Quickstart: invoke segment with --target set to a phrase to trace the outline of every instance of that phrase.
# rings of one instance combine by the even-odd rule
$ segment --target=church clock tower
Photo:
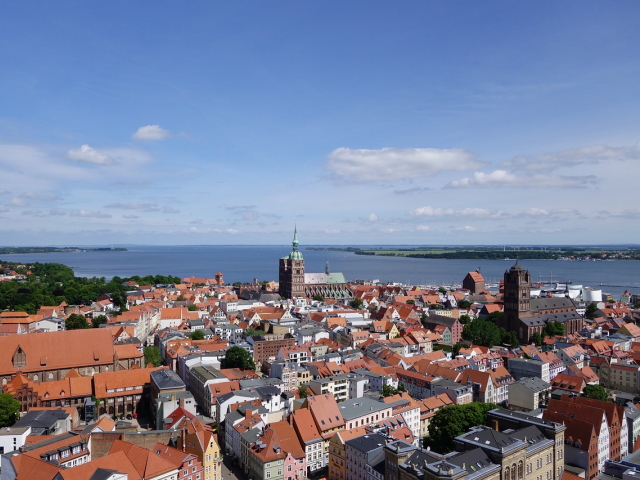
[[[297,297],[305,297],[305,273],[304,260],[302,254],[298,249],[297,226],[294,231],[294,235],[292,244],[293,248],[292,252],[287,256],[279,259],[279,292],[281,296],[290,299]]]

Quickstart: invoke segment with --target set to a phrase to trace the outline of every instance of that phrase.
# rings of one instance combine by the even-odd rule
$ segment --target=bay
[[[0,261],[24,263],[42,262],[55,262],[64,264],[72,268],[77,276],[96,277],[163,275],[213,277],[218,270],[223,273],[226,282],[250,282],[254,280],[278,280],[278,259],[291,251],[291,245],[273,246],[153,246],[123,245],[129,250],[125,252],[85,252],[2,255]],[[507,260],[464,260],[426,259],[356,255],[350,252],[307,250],[302,248],[306,272],[324,272],[327,261],[332,272],[342,272],[348,280],[365,279],[377,279],[383,282],[398,282],[407,284],[440,285],[461,283],[466,273],[479,268],[488,283],[497,283],[514,262]],[[522,260],[521,264],[530,271],[533,281],[571,282],[575,284],[600,288],[605,292],[614,294],[617,300],[624,290],[640,294],[640,261],[597,261],[591,262],[544,260]]]

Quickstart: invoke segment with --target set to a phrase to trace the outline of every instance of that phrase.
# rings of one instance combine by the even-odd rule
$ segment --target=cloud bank
[[[339,148],[329,154],[325,167],[338,179],[363,182],[372,181],[395,181],[410,178],[430,176],[443,171],[463,171],[481,167],[483,163],[476,160],[474,154],[462,149],[405,148],[361,149]]]

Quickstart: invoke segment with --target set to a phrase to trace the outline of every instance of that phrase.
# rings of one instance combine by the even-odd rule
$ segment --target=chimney
[[[492,420],[491,422],[493,430],[499,431],[498,421],[496,420]]]
[[[253,410],[251,409],[246,409],[245,412],[245,419],[251,417],[253,413]]]
[[[182,428],[181,431],[182,449],[183,452],[187,451],[186,450],[186,428]]]

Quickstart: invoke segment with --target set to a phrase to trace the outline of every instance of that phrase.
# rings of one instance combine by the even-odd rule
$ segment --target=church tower
[[[281,296],[290,299],[297,297],[305,297],[305,273],[304,260],[302,254],[298,249],[297,226],[294,231],[293,243],[293,250],[288,256],[284,257],[279,260],[279,292]]]
[[[520,318],[530,316],[531,304],[530,305],[531,280],[529,272],[526,270],[517,262],[504,274],[504,306],[503,327],[509,331],[518,331],[519,322]]]

